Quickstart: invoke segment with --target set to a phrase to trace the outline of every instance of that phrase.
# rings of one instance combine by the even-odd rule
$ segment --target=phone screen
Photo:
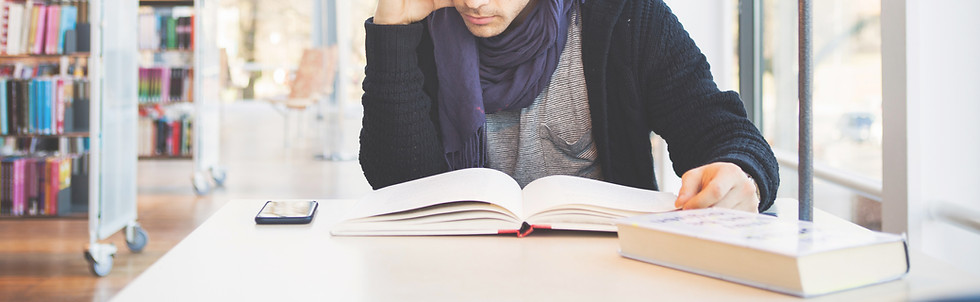
[[[263,224],[301,224],[310,223],[318,205],[316,201],[267,201],[255,218],[256,223]]]

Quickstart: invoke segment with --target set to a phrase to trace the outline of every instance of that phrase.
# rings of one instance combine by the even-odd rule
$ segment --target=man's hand
[[[452,0],[379,0],[374,17],[374,23],[381,25],[404,25],[420,21],[436,10],[441,8],[453,6]]]
[[[760,201],[757,195],[757,184],[739,167],[733,163],[718,162],[709,164],[688,171],[682,175],[682,183],[675,206],[686,210],[713,207],[728,208],[757,213]]]

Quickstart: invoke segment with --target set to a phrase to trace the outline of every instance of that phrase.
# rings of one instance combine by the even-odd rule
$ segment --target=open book
[[[350,218],[333,227],[330,234],[342,236],[387,235],[449,235],[514,233],[522,237],[534,229],[560,229],[616,232],[615,221],[620,218],[650,213],[673,211],[676,198],[673,194],[635,188],[574,176],[548,176],[531,182],[522,190],[515,180],[503,172],[482,168],[472,168],[453,171],[386,187],[372,192],[363,197],[348,214]]]

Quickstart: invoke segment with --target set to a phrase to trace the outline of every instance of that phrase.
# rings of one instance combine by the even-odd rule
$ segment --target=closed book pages
[[[617,221],[620,252],[625,257],[783,293],[804,297],[820,295],[895,280],[907,274],[909,267],[907,250],[904,238],[896,235],[871,231],[852,224],[828,226],[727,209],[708,208],[638,216]]]

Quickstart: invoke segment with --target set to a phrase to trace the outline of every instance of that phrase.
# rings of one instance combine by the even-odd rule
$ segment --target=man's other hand
[[[436,10],[441,8],[453,6],[452,0],[379,0],[373,22],[380,25],[404,25],[420,21]]]
[[[737,165],[724,162],[715,162],[688,171],[682,175],[682,183],[675,206],[686,210],[713,207],[728,208],[757,213],[760,201],[757,192],[757,184]]]

